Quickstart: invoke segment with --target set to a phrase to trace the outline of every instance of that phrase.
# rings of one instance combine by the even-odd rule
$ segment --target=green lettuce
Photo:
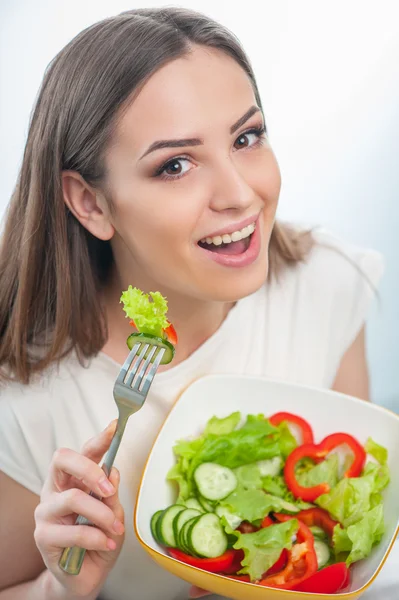
[[[232,546],[236,549],[241,549],[244,553],[244,557],[242,561],[242,569],[238,572],[241,574],[248,574],[252,582],[260,580],[265,572],[277,561],[283,549],[291,550],[293,544],[292,538],[298,529],[298,522],[295,518],[283,523],[276,524],[253,533],[245,534],[226,528],[227,533],[235,536],[239,539]]]
[[[241,413],[237,411],[224,418],[219,418],[215,416],[210,419],[207,424],[204,431],[204,436],[211,435],[221,435],[230,433],[236,429],[241,419]]]
[[[366,452],[375,458],[381,465],[386,465],[388,457],[388,450],[377,443],[373,441],[371,437],[369,437],[364,447]]]
[[[175,504],[181,504],[190,497],[193,493],[193,487],[192,482],[188,480],[185,467],[184,469],[184,460],[182,457],[169,471],[167,475],[167,480],[175,482],[178,486],[178,497]]]
[[[332,454],[315,466],[310,465],[308,469],[302,471],[302,473],[297,474],[297,479],[300,484],[305,487],[312,487],[324,482],[327,482],[332,489],[338,482],[339,478],[339,459],[337,454]]]
[[[355,523],[347,528],[342,528],[339,524],[334,528],[333,541],[335,555],[345,552],[349,553],[346,559],[347,566],[354,562],[362,559],[368,556],[373,546],[380,541],[384,533],[384,526],[383,505],[379,504],[365,514],[365,516]]]
[[[167,328],[170,324],[167,319],[166,315],[168,308],[168,304],[166,298],[159,292],[150,292],[150,294],[145,294],[140,290],[129,285],[128,289],[122,293],[120,300],[124,305],[123,309],[127,317],[133,320],[139,332],[152,334],[163,338],[163,330]]]
[[[378,465],[374,463],[367,463],[362,475],[355,478],[344,478],[338,482],[338,484],[327,493],[320,496],[316,499],[315,503],[326,510],[346,528],[356,523],[365,516],[368,511],[382,502],[382,497],[380,493],[389,483],[389,471],[386,465]]]
[[[181,455],[190,456],[190,464],[188,468],[188,475],[191,479],[196,468],[204,462],[214,462],[233,469],[247,463],[269,458],[280,455],[279,436],[274,434],[277,430],[261,415],[248,415],[247,419],[242,427],[220,435],[213,433],[204,434],[195,440],[191,441],[180,442],[174,447],[174,451],[177,456]]]

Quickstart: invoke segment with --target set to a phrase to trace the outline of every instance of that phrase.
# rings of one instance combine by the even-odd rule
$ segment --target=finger
[[[211,595],[211,593],[196,586],[194,586],[190,589],[189,596],[191,598],[200,598],[206,596]]]
[[[115,419],[100,433],[87,441],[82,448],[81,453],[88,458],[97,463],[99,463],[107,450],[108,450],[117,427],[117,419]]]
[[[100,466],[88,458],[68,448],[59,448],[54,454],[50,468],[50,472],[46,488],[47,492],[62,491],[69,487],[71,476],[78,480],[99,496],[108,496],[115,493],[115,489],[105,475]]]
[[[103,499],[103,503],[110,508],[117,519],[123,523],[124,523],[124,510],[119,497],[120,473],[118,469],[113,466],[109,475],[109,479],[116,489],[116,493],[113,495]]]
[[[55,549],[62,549],[75,546],[89,550],[95,550],[99,551],[114,550],[117,544],[103,532],[97,528],[85,525],[75,525],[67,526],[57,525],[45,525],[35,528],[34,537],[38,549],[46,554]]]
[[[36,523],[54,521],[62,522],[62,517],[73,514],[82,515],[95,525],[103,530],[110,535],[121,535],[124,531],[124,526],[116,517],[112,509],[99,500],[78,489],[72,489],[59,493],[54,493],[52,497],[46,502],[39,504],[35,511]]]

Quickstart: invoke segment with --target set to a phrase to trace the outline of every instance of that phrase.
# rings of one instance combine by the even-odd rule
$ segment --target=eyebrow
[[[204,143],[203,139],[199,138],[188,138],[184,139],[176,139],[162,140],[152,143],[139,160],[140,160],[150,153],[160,149],[203,145]],[[258,112],[260,112],[260,107],[253,105],[247,110],[245,114],[230,127],[230,134],[232,134],[240,127],[251,117]]]

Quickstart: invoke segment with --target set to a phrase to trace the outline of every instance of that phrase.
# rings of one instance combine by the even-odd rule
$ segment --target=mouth
[[[261,219],[259,218],[254,221],[239,231],[203,239],[199,241],[197,245],[201,252],[203,259],[210,259],[222,266],[227,267],[243,267],[248,266],[255,262],[260,254],[262,243],[262,237],[260,223]]]
[[[254,222],[240,230],[234,232],[231,234],[224,234],[219,236],[215,236],[211,238],[206,238],[199,241],[198,245],[205,250],[222,255],[234,256],[244,254],[248,249],[251,243],[251,239],[254,233],[256,226],[256,222]]]

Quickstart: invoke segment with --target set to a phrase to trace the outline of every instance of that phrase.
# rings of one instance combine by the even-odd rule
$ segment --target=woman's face
[[[268,249],[281,183],[278,165],[263,130],[264,122],[247,75],[235,61],[220,51],[198,47],[189,55],[173,61],[155,73],[143,87],[117,125],[116,136],[106,156],[107,183],[114,205],[112,220],[115,230],[112,243],[118,269],[125,284],[141,285],[206,301],[234,301],[255,291],[266,279],[268,268]]]

